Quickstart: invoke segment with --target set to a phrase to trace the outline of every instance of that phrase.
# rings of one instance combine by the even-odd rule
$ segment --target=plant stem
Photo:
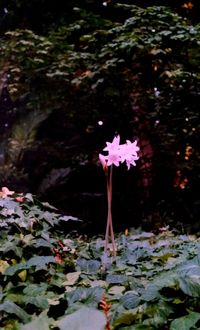
[[[107,199],[108,205],[107,222],[105,238],[105,247],[104,252],[106,252],[107,254],[109,239],[109,235],[110,235],[112,246],[113,254],[114,258],[116,255],[116,251],[114,235],[112,217],[112,208],[111,210],[112,202],[112,179],[113,167],[111,166],[106,178],[107,180]]]

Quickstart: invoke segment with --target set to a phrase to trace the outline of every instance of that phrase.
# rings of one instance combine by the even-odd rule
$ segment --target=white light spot
[[[154,87],[154,94],[157,98],[160,94],[160,92],[157,87]]]
[[[103,125],[103,121],[98,121],[98,125],[101,126]]]

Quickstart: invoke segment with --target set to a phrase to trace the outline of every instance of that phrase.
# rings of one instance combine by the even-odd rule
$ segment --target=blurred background
[[[126,228],[142,226],[146,230],[160,231],[168,225],[182,232],[198,232],[200,228],[200,23],[200,5],[197,0],[188,1],[184,0],[125,0],[121,1],[77,0],[72,1],[32,0],[0,0],[0,177],[1,187],[6,186],[18,192],[30,192],[58,207],[61,211],[80,218],[84,223],[82,230],[88,233],[97,233],[104,231],[107,211],[105,177],[98,158],[107,141],[111,141],[116,134],[120,134],[122,144],[128,139],[133,140],[137,139],[140,147],[140,160],[128,172],[125,165],[114,169],[113,190],[113,218],[116,231],[120,231]]]

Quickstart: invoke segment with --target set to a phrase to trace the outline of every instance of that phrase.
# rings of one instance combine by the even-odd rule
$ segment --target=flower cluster
[[[110,142],[106,142],[106,146],[103,150],[108,152],[108,155],[106,156],[99,154],[99,158],[104,169],[106,169],[108,165],[109,166],[114,165],[119,167],[120,163],[126,162],[126,164],[129,170],[131,165],[135,166],[136,165],[135,161],[139,159],[138,153],[139,149],[137,145],[137,141],[132,142],[128,140],[127,140],[125,144],[120,144],[120,137],[119,135],[115,137],[111,143]]]

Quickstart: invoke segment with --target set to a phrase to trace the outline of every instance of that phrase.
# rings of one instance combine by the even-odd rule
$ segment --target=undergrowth
[[[0,311],[0,329],[45,330],[51,329],[87,330],[133,330],[154,329],[165,330],[196,329],[200,328],[200,260],[199,256],[200,240],[197,236],[176,235],[171,231],[165,231],[157,235],[153,233],[132,229],[127,234],[119,233],[116,238],[117,257],[104,255],[104,240],[102,236],[90,238],[73,233],[69,229],[69,223],[78,222],[77,218],[60,215],[58,211],[47,203],[42,203],[30,194],[7,194],[0,198]]]

